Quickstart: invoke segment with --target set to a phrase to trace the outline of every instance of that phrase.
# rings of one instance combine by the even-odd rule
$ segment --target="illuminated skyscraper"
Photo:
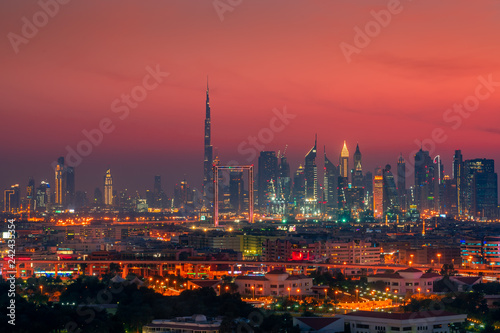
[[[464,212],[471,217],[480,217],[491,218],[497,216],[498,204],[498,184],[497,173],[495,173],[494,164],[494,160],[490,159],[475,159],[464,161],[463,190],[464,205],[465,209]]]
[[[263,208],[269,206],[270,202],[276,195],[276,185],[278,161],[275,151],[261,151],[258,161],[258,201],[259,207]]]
[[[28,182],[26,195],[27,203],[28,205],[27,210],[30,214],[33,213],[36,207],[35,200],[36,200],[35,185],[34,178],[30,177]]]
[[[344,143],[340,156],[339,162],[340,172],[340,176],[344,178],[345,178],[347,184],[348,181],[349,167],[348,158],[349,160],[349,152],[346,145],[346,141],[344,141]]]
[[[279,165],[278,170],[278,177],[277,182],[278,186],[277,191],[278,189],[278,198],[282,200],[286,203],[291,200],[291,188],[292,184],[290,174],[290,166],[285,156],[281,156]]]
[[[36,209],[40,211],[44,211],[48,208],[50,204],[51,194],[50,190],[51,190],[49,183],[45,181],[42,181],[36,191]]]
[[[395,212],[399,211],[399,205],[398,194],[396,184],[391,170],[391,166],[388,164],[383,171],[383,183],[384,187],[383,192],[383,210],[385,214],[389,211]]]
[[[325,198],[327,203],[327,207],[329,210],[338,209],[338,171],[337,167],[327,158],[326,151],[326,147],[324,150],[324,184]]]
[[[376,168],[374,177],[373,182],[373,208],[374,218],[382,218],[384,211],[384,204],[383,206],[384,198],[384,179],[383,174],[381,168]]]
[[[460,150],[455,150],[453,161],[453,180],[455,184],[457,193],[456,194],[456,206],[458,210],[458,214],[462,214],[463,210],[463,177],[464,167],[463,158]]]
[[[58,162],[55,169],[55,200],[54,200],[56,205],[64,206],[65,202],[66,187],[65,180],[65,176],[64,157],[59,157]]]
[[[113,180],[110,171],[110,169],[108,169],[104,177],[104,205],[109,206],[113,205]]]
[[[207,204],[211,203],[211,199],[213,195],[214,186],[213,181],[213,148],[211,144],[211,116],[209,100],[209,96],[208,77],[207,79],[206,102],[205,134],[204,135],[204,166],[203,189],[202,191],[204,199]]]
[[[317,149],[317,138],[316,136],[314,146],[310,150],[305,157],[305,165],[304,169],[305,177],[305,194],[306,200],[317,201],[318,195],[317,169],[315,160]]]
[[[405,161],[401,153],[397,163],[397,187],[399,199],[400,206],[403,211],[406,211],[406,166]]]
[[[356,150],[353,156],[354,164],[354,170],[352,180],[352,185],[355,187],[359,187],[357,188],[363,187],[363,182],[362,161],[362,155],[359,148],[359,146],[357,143]]]
[[[295,205],[302,205],[303,202],[305,198],[305,178],[304,167],[300,164],[299,167],[296,171],[295,176],[294,174],[293,194]]]
[[[434,163],[430,156],[428,151],[423,151],[421,148],[415,155],[415,197],[418,209],[421,210],[437,210],[436,203],[438,202],[437,197],[440,194],[435,190],[439,187],[435,185],[438,183],[437,171]]]

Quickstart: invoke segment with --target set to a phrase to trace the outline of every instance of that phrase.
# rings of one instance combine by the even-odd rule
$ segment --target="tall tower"
[[[421,148],[415,155],[415,197],[418,209],[422,211],[423,210],[434,209],[437,201],[435,196],[440,194],[436,192],[437,172],[435,170],[435,166],[430,156],[428,151],[423,151]]]
[[[65,176],[64,157],[59,157],[58,160],[55,170],[55,204],[58,205],[64,205],[64,201],[66,191]]]
[[[395,211],[399,211],[399,203],[396,184],[394,180],[394,177],[391,170],[391,166],[388,164],[383,171],[383,210],[385,214],[390,210]]]
[[[363,182],[362,161],[362,156],[359,147],[357,143],[356,150],[353,156],[354,162],[354,172],[352,182],[354,187],[363,187]]]
[[[74,208],[75,190],[75,172],[74,167],[66,166],[65,169],[64,177],[65,185],[65,199],[64,201],[66,206],[73,209]]]
[[[325,195],[327,206],[330,210],[338,208],[338,189],[337,191],[338,183],[338,170],[336,166],[327,158],[326,152],[326,148],[324,148],[324,187]]]
[[[294,201],[296,205],[302,205],[303,202],[305,198],[305,174],[304,169],[302,165],[299,165],[299,166],[294,176],[293,187],[293,193]]]
[[[35,193],[35,182],[34,180],[31,176],[28,181],[28,183],[26,197],[28,205],[27,210],[30,215],[35,209],[35,202],[36,198]]]
[[[400,152],[400,156],[397,163],[397,185],[398,193],[400,204],[401,209],[404,211],[406,210],[406,166],[405,161],[401,153]]]
[[[384,211],[383,203],[384,195],[384,179],[383,174],[381,168],[376,168],[374,177],[373,182],[373,210],[374,218],[382,218]]]
[[[210,198],[212,197],[213,193],[213,148],[211,144],[211,117],[209,99],[209,95],[208,76],[207,79],[206,102],[205,134],[204,132],[204,166],[203,189],[202,191],[204,199],[209,201],[207,202],[211,202]]]
[[[463,208],[463,185],[462,183],[463,179],[464,165],[461,150],[456,150],[453,159],[453,180],[456,187],[456,198],[457,202],[456,203],[458,210],[458,214],[461,215]]]
[[[110,171],[110,169],[108,169],[104,177],[104,204],[107,206],[111,206],[113,203],[113,180]]]
[[[493,218],[497,218],[498,200],[498,178],[494,166],[494,160],[490,159],[474,159],[464,161],[463,186],[464,213],[472,217]]]
[[[291,199],[291,185],[290,166],[286,158],[283,154],[280,159],[279,163],[278,172],[277,186],[278,190],[278,198],[283,200],[288,203]]]
[[[349,166],[348,162],[349,156],[349,152],[346,145],[346,141],[344,141],[344,144],[341,152],[339,164],[340,168],[340,176],[344,178],[345,178],[347,184],[349,170]]]
[[[261,151],[258,161],[258,201],[259,207],[263,208],[268,206],[273,198],[276,194],[275,190],[276,186],[276,180],[278,168],[278,160],[275,151]]]
[[[305,170],[304,168],[305,176],[305,198],[311,200],[316,201],[318,197],[317,186],[317,167],[315,161],[317,149],[317,137],[316,135],[314,147],[306,154],[305,159]]]

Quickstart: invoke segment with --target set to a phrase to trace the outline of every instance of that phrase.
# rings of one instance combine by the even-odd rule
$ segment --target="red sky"
[[[35,1],[3,1],[0,5],[0,107],[2,118],[0,125],[0,188],[19,182],[25,188],[28,176],[54,181],[50,163],[83,140],[82,130],[97,128],[102,118],[110,118],[115,128],[76,169],[77,188],[93,192],[94,187],[101,186],[105,168],[111,167],[116,189],[144,189],[153,187],[153,176],[161,173],[167,192],[186,174],[189,182],[198,187],[202,176],[204,107],[206,76],[210,77],[213,135],[213,144],[222,161],[236,160],[242,164],[248,163],[237,147],[250,136],[269,126],[274,109],[285,109],[296,117],[265,146],[265,150],[283,150],[288,143],[287,153],[294,171],[312,145],[317,132],[319,146],[326,145],[330,160],[336,161],[345,139],[352,154],[359,141],[365,172],[386,164],[395,165],[401,151],[406,160],[417,147],[415,140],[429,139],[434,128],[442,128],[448,139],[437,144],[434,153],[443,156],[446,173],[450,174],[451,158],[455,149],[462,149],[465,158],[494,158],[500,164],[500,85],[454,130],[443,118],[445,110],[475,94],[479,75],[500,82],[500,5],[499,1],[433,0],[402,1],[390,22],[371,38],[370,43],[347,61],[340,47],[341,43],[355,44],[355,27],[365,28],[374,18],[370,11],[386,10],[390,1],[340,1],[244,0],[220,18],[211,1],[100,1],[86,0],[61,5],[57,13],[15,52],[8,33],[22,35],[23,16],[31,22],[42,7]],[[122,121],[110,108],[112,102],[143,82],[147,65],[171,73]],[[322,169],[322,157],[319,153],[318,166]]]

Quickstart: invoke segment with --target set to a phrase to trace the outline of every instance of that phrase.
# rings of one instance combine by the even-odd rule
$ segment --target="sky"
[[[263,150],[286,151],[293,173],[314,143],[314,135],[318,136],[318,169],[323,170],[323,146],[330,160],[337,161],[345,139],[352,158],[357,142],[363,155],[364,172],[389,164],[395,166],[400,152],[410,165],[423,139],[423,147],[442,158],[446,174],[451,174],[451,160],[455,149],[461,149],[465,159],[493,157],[500,164],[500,45],[497,40],[500,29],[500,1],[432,0],[368,0],[350,1],[288,0],[142,1],[112,0],[108,1],[28,0],[0,2],[0,143],[0,188],[21,183],[23,196],[29,177],[53,182],[52,163],[60,156],[67,156],[69,150],[82,151],[75,160],[76,188],[92,194],[95,187],[102,186],[106,169],[111,168],[115,189],[144,190],[153,187],[153,175],[161,175],[165,191],[171,193],[175,184],[185,177],[193,187],[200,188],[203,170],[203,139],[207,75],[209,79],[212,119],[212,144],[222,163],[257,164],[253,146]],[[94,133],[92,144],[83,133]],[[414,183],[411,170],[406,184]],[[123,96],[137,99],[123,102]]]

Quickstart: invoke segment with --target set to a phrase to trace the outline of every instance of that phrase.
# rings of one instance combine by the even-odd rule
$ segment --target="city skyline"
[[[262,150],[282,151],[288,145],[287,155],[292,173],[303,163],[303,156],[310,149],[313,136],[317,133],[319,146],[326,146],[327,155],[335,162],[345,139],[351,152],[358,142],[364,155],[363,168],[372,171],[389,163],[395,168],[401,152],[406,161],[419,148],[416,140],[432,140],[434,130],[441,127],[447,139],[437,144],[432,156],[441,155],[446,174],[451,174],[453,151],[461,148],[465,159],[481,158],[500,159],[497,149],[498,132],[496,108],[500,99],[495,83],[490,97],[481,101],[477,111],[467,117],[442,119],[446,111],[476,93],[476,87],[486,80],[496,82],[500,75],[497,57],[498,47],[489,43],[488,35],[498,24],[488,12],[490,8],[454,1],[452,8],[433,7],[436,16],[428,17],[428,29],[417,29],[409,19],[423,18],[431,2],[404,3],[402,11],[393,17],[388,26],[347,63],[340,44],[354,44],[356,29],[374,20],[371,11],[385,10],[387,2],[334,5],[315,3],[305,9],[292,3],[286,15],[278,15],[279,5],[256,2],[252,5],[243,4],[225,13],[222,21],[211,4],[203,4],[194,12],[180,2],[167,7],[169,20],[162,20],[159,7],[143,3],[140,14],[131,13],[127,6],[102,5],[101,16],[91,12],[91,4],[62,4],[57,14],[28,43],[19,44],[17,54],[10,39],[5,38],[0,57],[5,65],[4,76],[0,83],[4,110],[9,119],[0,129],[5,139],[24,133],[16,145],[3,145],[0,186],[7,188],[16,183],[24,187],[30,177],[51,182],[53,177],[52,163],[85,138],[81,131],[98,128],[102,119],[111,118],[113,129],[75,169],[77,188],[90,192],[102,183],[101,176],[108,168],[112,169],[117,189],[138,190],[142,193],[152,186],[154,175],[162,175],[164,186],[169,192],[185,177],[192,186],[201,189],[203,149],[200,145],[204,114],[203,109],[206,75],[210,77],[212,117],[212,146],[222,162],[235,161],[257,164],[258,150],[254,158],[238,152],[239,145],[269,126],[277,110],[285,110],[295,116]],[[157,68],[168,74],[123,121],[110,105],[143,81],[144,76]],[[30,18],[41,9],[36,3],[30,5],[8,4],[2,14],[6,33],[22,34],[23,16]],[[464,41],[450,40],[446,46],[440,44],[447,31],[430,29],[443,23],[436,18],[448,10],[459,19],[474,13],[485,17],[473,27],[469,23],[447,22],[448,27],[462,33]],[[115,49],[110,42],[118,28],[124,28],[132,43],[141,40],[142,50],[117,56],[129,46],[121,42]],[[113,18],[105,15],[114,10],[132,20],[128,28],[116,22],[116,29],[103,35],[98,33]],[[255,32],[245,23],[262,8],[263,26]],[[78,12],[92,13],[96,23],[95,27],[83,29]],[[294,21],[305,30],[292,40],[284,38]],[[155,25],[150,38],[140,34],[142,24]],[[232,46],[240,35],[247,36],[252,44]],[[182,39],[163,32],[186,28]],[[179,56],[197,47],[202,51],[188,59]],[[206,24],[202,32],[189,27],[194,21]],[[341,29],[328,29],[329,13]],[[415,44],[396,47],[411,35]],[[465,41],[477,47],[472,51],[464,49]],[[78,41],[67,38],[70,33],[84,38]],[[157,41],[163,41],[172,47],[159,47]],[[88,58],[76,56],[81,51],[88,53]],[[279,47],[273,45],[274,38],[280,38]],[[433,47],[422,48],[423,39]],[[145,47],[156,51],[146,56]],[[254,56],[245,56],[250,46]],[[297,53],[295,44],[303,46]],[[315,39],[307,38],[314,31]]]

